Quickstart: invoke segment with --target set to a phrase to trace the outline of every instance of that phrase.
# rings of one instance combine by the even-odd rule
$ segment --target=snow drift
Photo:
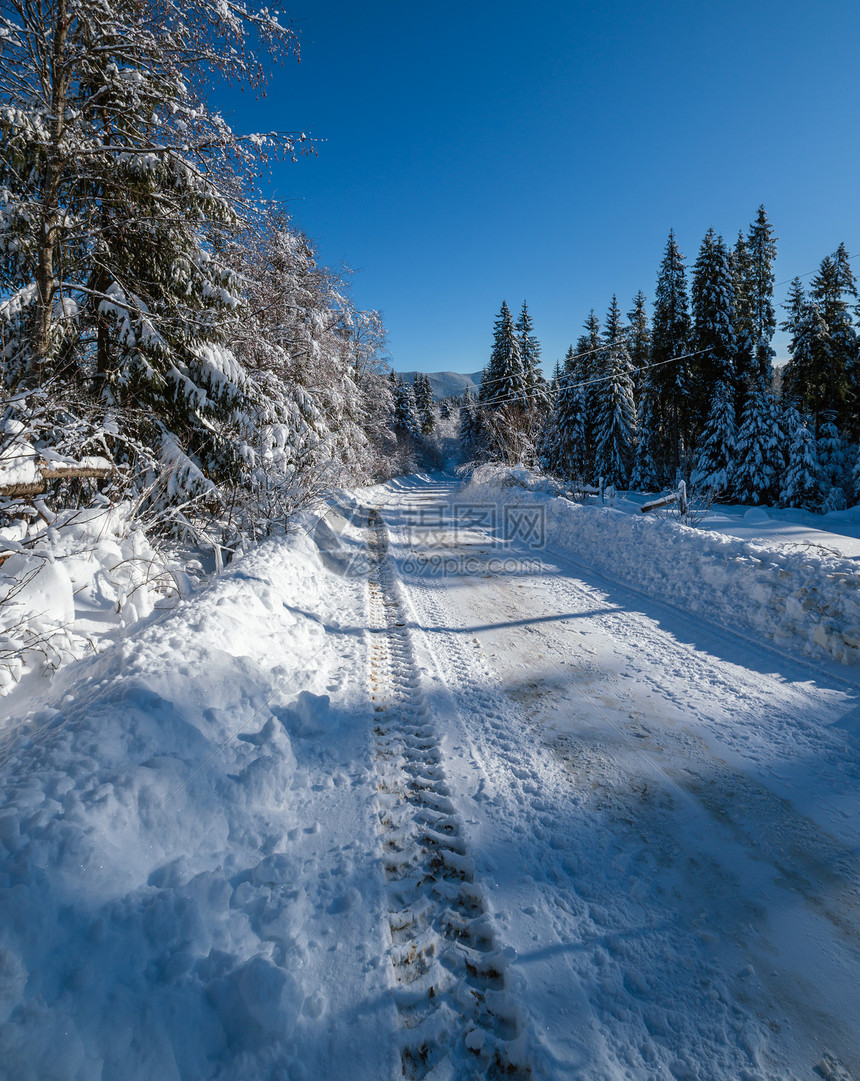
[[[557,487],[549,479],[520,466],[507,468],[487,464],[475,470],[465,490],[471,498],[504,502],[540,499],[545,502],[547,542],[561,546],[610,577],[693,614],[700,614],[731,629],[765,636],[777,645],[846,664],[860,664],[860,578],[853,560],[748,541],[691,528],[661,516],[636,517],[613,508],[581,505],[556,495]]]

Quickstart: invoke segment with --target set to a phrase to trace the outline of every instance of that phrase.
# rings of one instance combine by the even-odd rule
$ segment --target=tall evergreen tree
[[[637,437],[630,483],[631,489],[638,491],[648,491],[658,489],[662,482],[660,470],[657,463],[660,453],[660,434],[655,397],[646,374],[640,385],[639,401],[637,411]]]
[[[499,315],[494,324],[494,342],[489,363],[484,370],[478,399],[486,408],[495,409],[513,405],[524,409],[528,403],[528,386],[523,363],[520,344],[509,308],[503,300]]]
[[[662,430],[664,437],[661,458],[668,472],[674,477],[678,470],[689,439],[688,395],[690,388],[690,365],[685,356],[690,350],[691,328],[684,261],[671,230],[658,276],[652,325],[651,382],[658,410],[663,421]]]
[[[692,361],[693,379],[691,385],[691,402],[697,426],[701,426],[712,413],[712,400],[718,385],[722,383],[722,395],[731,395],[733,408],[735,401],[737,340],[735,333],[734,291],[727,250],[722,239],[710,228],[703,241],[695,266],[692,287],[692,305],[694,324],[693,345],[698,354]]]
[[[584,479],[587,459],[586,432],[586,406],[585,389],[577,376],[573,348],[569,347],[564,370],[560,373],[555,403],[547,424],[543,441],[541,459],[546,470],[570,480]]]
[[[734,295],[734,327],[736,339],[735,367],[738,393],[738,407],[741,412],[746,400],[747,391],[758,381],[756,361],[756,336],[754,326],[754,301],[752,293],[752,259],[747,240],[741,230],[730,258],[730,265]]]
[[[584,324],[584,333],[577,339],[574,357],[568,356],[565,360],[565,370],[570,372],[583,387],[583,397],[585,405],[585,460],[583,468],[587,477],[593,477],[596,448],[596,429],[598,421],[599,403],[599,381],[603,374],[603,357],[605,344],[601,330],[600,321],[592,308]]]
[[[772,409],[768,394],[758,384],[749,393],[744,407],[741,426],[738,432],[732,486],[735,498],[742,503],[760,504],[768,501],[775,494],[776,474],[774,463],[774,428],[772,422]]]
[[[595,434],[595,474],[617,488],[627,487],[632,458],[635,429],[635,410],[633,394],[633,372],[617,299],[613,296],[605,326],[606,345],[602,366],[603,372],[600,382],[596,385],[598,405]]]
[[[650,358],[651,346],[651,334],[646,307],[646,298],[640,289],[635,297],[633,309],[629,312],[627,317],[629,321],[628,340],[629,355],[633,369],[634,396],[638,397]]]
[[[418,373],[415,378],[414,387],[415,404],[419,420],[421,433],[428,436],[434,431],[436,424],[433,406],[433,393],[429,378],[425,373]]]
[[[732,484],[736,447],[736,437],[734,391],[731,385],[721,380],[714,387],[711,397],[710,412],[698,446],[695,466],[691,475],[691,483],[694,489],[709,491],[717,498],[726,496]]]
[[[772,381],[772,359],[775,354],[770,343],[776,328],[776,318],[773,304],[774,268],[777,252],[776,240],[763,204],[758,209],[755,222],[751,224],[748,237],[747,250],[748,254],[746,295],[750,308],[754,350],[754,371],[760,383],[769,389]]]
[[[262,69],[249,48],[252,38],[266,45],[290,45],[293,35],[269,12],[207,0],[166,7],[153,2],[82,4],[59,0],[38,4],[9,0],[0,16],[0,144],[2,294],[15,301],[0,308],[8,383],[25,389],[52,382],[120,414],[123,428],[145,444],[173,475],[178,500],[193,490],[205,491],[211,477],[230,478],[244,467],[242,422],[250,407],[246,374],[224,344],[241,301],[241,284],[225,256],[226,238],[240,227],[237,199],[261,148],[273,149],[272,139],[241,141],[204,101],[198,87],[212,73],[259,83]],[[290,138],[277,141],[291,151]]]
[[[820,470],[814,436],[807,425],[801,422],[795,426],[791,439],[788,466],[784,477],[780,500],[782,506],[789,506],[816,512],[821,509],[822,497],[820,478]]]
[[[851,298],[856,296],[856,284],[845,245],[841,244],[834,255],[825,257],[818,273],[811,283],[811,297],[818,305],[827,333],[827,340],[819,355],[820,368],[817,372],[811,397],[811,411],[817,424],[824,412],[834,412],[838,428],[844,428],[848,425],[853,409],[852,397],[854,392],[852,385],[856,361],[857,339],[850,312]]]

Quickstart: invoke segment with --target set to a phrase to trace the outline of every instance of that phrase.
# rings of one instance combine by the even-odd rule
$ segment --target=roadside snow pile
[[[727,627],[763,635],[780,646],[850,664],[860,664],[860,577],[853,561],[833,555],[751,542],[712,532],[704,532],[661,517],[636,517],[608,507],[584,506],[546,494],[547,479],[521,466],[511,468],[488,465],[475,470],[466,489],[470,498],[507,503],[536,499],[546,500],[546,541],[560,545],[608,576],[694,614],[700,614]]]
[[[30,714],[8,722],[0,746],[0,1078],[4,1081],[204,1081],[282,1081],[347,1076],[353,1064],[363,1066],[362,1076],[384,1076],[384,1013],[379,994],[385,948],[370,914],[380,909],[378,855],[362,842],[374,834],[367,705],[337,694],[346,672],[363,671],[363,581],[338,579],[324,568],[311,539],[301,535],[267,542],[235,562],[211,584],[99,657],[65,667]],[[116,592],[131,587],[103,580],[100,559],[46,563],[63,593],[50,618],[67,617],[73,580]],[[376,988],[372,1018],[342,997],[342,987],[359,988],[366,982]]]
[[[50,524],[20,520],[0,530],[0,695],[5,694],[28,672],[50,670],[108,644],[100,637],[107,631],[128,625],[151,614],[156,602],[190,591],[188,576],[163,553],[157,552],[130,519],[131,504],[107,505],[63,512],[50,518]]]

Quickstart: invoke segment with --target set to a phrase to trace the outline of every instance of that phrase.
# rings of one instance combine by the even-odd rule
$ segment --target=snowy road
[[[6,700],[0,735],[0,1081],[488,1081],[860,1081],[860,694],[856,667],[796,659],[740,635],[646,597],[574,560],[554,518],[557,548],[545,546],[539,497],[518,489],[507,507],[441,476],[407,478],[344,497],[321,521],[260,544],[203,587],[94,657],[20,684]],[[817,563],[806,581],[797,562],[733,546],[701,564],[721,582],[777,582],[796,640],[818,611],[807,601],[851,585],[844,567]],[[572,517],[611,542],[634,571],[638,550],[628,516],[578,507]],[[649,561],[665,535],[686,563],[677,573],[689,606],[697,533],[648,529]],[[745,559],[745,578],[728,575]]]
[[[858,817],[858,685],[701,623],[597,576],[561,551],[525,543],[500,546],[498,532],[481,523],[480,507],[470,515],[454,485],[436,479],[394,485],[382,510],[412,621],[416,655],[440,691],[437,716],[448,783],[499,940],[517,956],[508,978],[530,1023],[535,1075],[562,1078],[770,1078],[860,1076],[860,821]]]

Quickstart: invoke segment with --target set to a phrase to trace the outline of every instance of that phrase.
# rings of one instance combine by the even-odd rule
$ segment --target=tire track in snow
[[[523,1081],[531,1078],[524,1018],[508,988],[506,972],[510,956],[500,945],[488,912],[482,885],[476,881],[462,826],[450,797],[437,736],[415,664],[394,570],[387,554],[387,530],[377,511],[369,515],[371,567],[370,580],[371,678],[378,771],[379,822],[389,894],[389,919],[396,1002],[402,1026],[400,1048],[403,1076],[418,1081],[459,1081],[508,1078]]]

